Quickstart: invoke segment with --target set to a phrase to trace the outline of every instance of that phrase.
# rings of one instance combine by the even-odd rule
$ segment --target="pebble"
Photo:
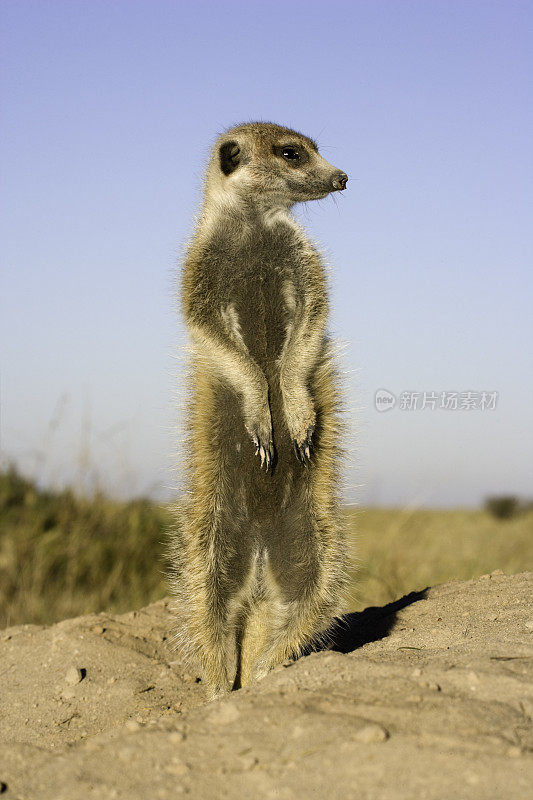
[[[135,720],[131,719],[127,720],[124,726],[129,732],[135,732],[139,731],[141,727],[140,723]]]
[[[529,717],[533,720],[533,700],[529,700],[528,698],[525,698],[520,701],[520,705],[521,709],[525,715]]]
[[[225,725],[236,721],[240,717],[240,713],[236,707],[228,702],[223,705],[220,705],[218,708],[214,709],[209,718],[212,723],[218,725]]]
[[[422,671],[421,669],[417,667],[418,668],[413,669],[411,673],[412,677],[419,677],[422,675]]]
[[[83,680],[84,676],[84,672],[82,669],[72,666],[68,670],[65,676],[65,680],[67,684],[72,686],[78,684]]]
[[[528,620],[525,624],[525,628],[530,631],[533,631],[533,618],[532,620]]]
[[[467,678],[468,683],[471,690],[474,691],[479,683],[479,678],[477,674],[473,671],[469,671],[466,676]]]
[[[91,629],[92,632],[98,634],[103,634],[106,630],[105,626],[101,625],[94,625]]]
[[[362,727],[355,735],[355,739],[360,742],[367,743],[381,743],[385,741],[389,738],[389,732],[379,724],[373,723]]]
[[[189,765],[185,763],[178,758],[173,758],[167,766],[165,770],[168,774],[178,776],[187,774],[190,769]]]
[[[241,769],[245,771],[248,771],[254,768],[258,763],[258,759],[250,754],[246,754],[238,757],[238,764]]]
[[[520,758],[522,755],[522,750],[520,747],[516,746],[512,746],[508,748],[507,753],[508,757],[513,758]]]

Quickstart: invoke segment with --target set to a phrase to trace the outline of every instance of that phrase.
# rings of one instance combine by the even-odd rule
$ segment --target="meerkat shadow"
[[[308,649],[305,655],[315,651],[330,650],[345,654],[352,652],[366,644],[383,639],[392,631],[396,623],[398,612],[407,606],[425,599],[429,588],[418,591],[413,591],[399,599],[380,607],[369,607],[360,612],[353,612],[336,619],[324,638],[324,644],[316,644]]]

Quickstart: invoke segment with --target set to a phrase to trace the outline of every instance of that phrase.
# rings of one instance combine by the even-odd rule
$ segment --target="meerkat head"
[[[289,206],[295,203],[324,198],[330,193],[345,190],[348,179],[347,175],[326,161],[319,153],[316,143],[311,139],[295,131],[272,123],[252,122],[231,128],[218,139],[214,148],[208,171],[206,189],[229,199],[255,201],[263,207]]]

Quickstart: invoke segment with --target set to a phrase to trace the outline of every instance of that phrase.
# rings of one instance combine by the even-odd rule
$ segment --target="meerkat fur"
[[[272,123],[257,122],[234,126],[217,139],[206,172],[203,208],[184,260],[180,298],[191,344],[188,385],[186,472],[187,490],[178,512],[171,545],[172,577],[178,646],[200,665],[211,698],[261,679],[275,665],[296,656],[326,632],[341,609],[346,570],[346,541],[339,511],[339,466],[340,458],[339,383],[327,331],[328,297],[325,270],[321,257],[289,210],[296,203],[321,198],[345,188],[348,177],[320,156],[316,144],[304,135]]]

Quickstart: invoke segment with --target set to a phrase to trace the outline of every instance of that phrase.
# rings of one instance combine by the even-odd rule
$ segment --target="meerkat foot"
[[[312,438],[315,426],[311,425],[308,429],[304,439],[299,442],[297,438],[293,440],[293,446],[296,457],[303,465],[307,465],[311,459],[313,443]]]
[[[274,446],[272,438],[272,432],[271,425],[254,426],[250,425],[245,425],[246,429],[255,447],[255,455],[259,456],[261,470],[264,465],[267,472],[274,461]]]
[[[256,447],[255,455],[259,455],[261,462],[261,470],[265,466],[266,471],[268,471],[273,461],[274,455],[274,449],[273,442],[269,440],[268,444],[261,444],[259,440],[256,436],[251,437]]]
[[[311,458],[316,419],[316,415],[311,397],[305,388],[284,392],[284,408],[287,425],[293,444],[295,455],[298,461],[305,465],[309,463]]]
[[[209,689],[207,695],[208,703],[223,697],[229,694],[230,690],[228,687],[217,686]]]

